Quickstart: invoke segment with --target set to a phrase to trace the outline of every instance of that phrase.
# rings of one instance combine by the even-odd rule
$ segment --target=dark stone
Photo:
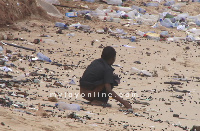
[[[139,61],[134,61],[135,64],[141,64],[141,62]]]
[[[2,124],[0,125],[5,126],[5,123],[3,122],[0,123]]]
[[[177,114],[173,114],[173,117],[179,117],[179,115]]]
[[[40,43],[40,39],[34,39],[33,43],[35,44],[39,44]]]

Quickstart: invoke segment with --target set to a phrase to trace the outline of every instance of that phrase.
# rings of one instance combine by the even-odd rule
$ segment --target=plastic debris
[[[64,111],[65,110],[69,110],[80,111],[80,106],[77,104],[68,104],[64,102],[59,102],[54,105],[57,106],[59,110]]]

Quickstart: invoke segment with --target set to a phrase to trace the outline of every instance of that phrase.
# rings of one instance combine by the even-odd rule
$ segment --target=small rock
[[[63,34],[62,29],[61,29],[56,32],[58,34]]]
[[[34,39],[33,43],[35,44],[39,44],[40,43],[40,39]]]
[[[177,61],[176,60],[174,57],[170,59],[173,61]]]
[[[189,50],[191,48],[188,46],[184,48],[186,49],[184,50]]]
[[[10,50],[6,50],[6,53],[12,53],[12,51]]]
[[[146,51],[146,55],[149,56],[152,54],[148,52],[147,53]]]
[[[165,102],[165,105],[171,105],[171,103]]]
[[[141,64],[141,62],[139,61],[134,61],[135,64]]]
[[[173,117],[179,117],[179,115],[177,114],[173,114]]]
[[[73,70],[71,67],[65,66],[64,65],[64,70]]]
[[[49,97],[48,100],[52,102],[58,102],[57,98],[55,97]]]
[[[5,126],[5,123],[3,122],[0,123],[2,124],[0,125]]]
[[[101,44],[98,48],[103,48],[105,47]]]
[[[25,68],[17,68],[20,70],[25,71]]]

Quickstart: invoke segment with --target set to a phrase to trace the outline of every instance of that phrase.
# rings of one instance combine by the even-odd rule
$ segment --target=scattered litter
[[[58,102],[58,104],[57,102],[55,106],[57,106],[59,110],[64,111],[65,110],[69,110],[80,111],[80,106],[77,104],[68,104],[64,102]]]

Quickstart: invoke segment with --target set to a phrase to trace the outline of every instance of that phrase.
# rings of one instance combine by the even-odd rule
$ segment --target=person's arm
[[[106,91],[107,93],[111,93],[112,94],[112,98],[113,98],[121,103],[128,109],[132,109],[131,103],[130,105],[129,102],[124,100],[120,97],[113,91],[112,92],[111,85],[112,84],[105,84]]]

